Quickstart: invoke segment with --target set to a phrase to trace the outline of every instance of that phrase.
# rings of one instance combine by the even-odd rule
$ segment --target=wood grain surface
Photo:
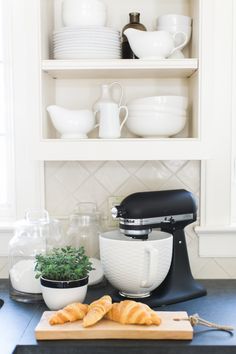
[[[37,340],[55,340],[86,339],[129,339],[142,340],[149,339],[153,340],[157,339],[164,340],[191,340],[193,337],[193,329],[189,321],[175,321],[178,319],[187,318],[188,314],[185,312],[157,312],[162,321],[160,326],[153,325],[149,326],[141,325],[125,325],[104,319],[93,326],[88,328],[82,328],[82,321],[78,321],[71,323],[66,323],[62,325],[57,325],[51,326],[49,323],[49,319],[54,312],[52,311],[48,311],[43,313],[39,323],[35,329],[35,335]]]

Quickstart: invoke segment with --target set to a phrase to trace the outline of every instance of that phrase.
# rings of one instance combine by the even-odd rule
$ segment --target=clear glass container
[[[67,233],[70,243],[74,247],[79,247],[83,246],[85,250],[86,255],[92,258],[99,258],[99,235],[101,230],[100,225],[100,214],[97,210],[97,207],[95,203],[79,203],[72,214],[69,219],[69,227]]]
[[[10,297],[16,301],[29,302],[33,303],[42,300],[40,280],[35,278],[35,256],[40,253],[43,254],[55,247],[63,247],[65,238],[64,238],[61,226],[58,220],[51,220],[47,211],[45,210],[34,210],[26,212],[25,219],[21,220],[16,223],[14,235],[9,244],[9,271],[10,293]]]

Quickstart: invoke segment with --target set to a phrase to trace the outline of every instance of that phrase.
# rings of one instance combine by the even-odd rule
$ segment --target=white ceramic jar
[[[137,240],[124,236],[117,230],[106,232],[100,235],[100,255],[104,273],[109,282],[124,296],[135,298],[146,297],[150,295],[150,292],[159,286],[165,278],[170,268],[172,258],[173,236],[167,233],[157,231],[153,231],[149,236],[148,241]]]

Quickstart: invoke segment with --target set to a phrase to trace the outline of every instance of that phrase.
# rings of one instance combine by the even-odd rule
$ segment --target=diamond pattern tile
[[[104,164],[102,168],[98,170],[95,174],[96,179],[111,193],[113,193],[128,179],[129,175],[128,171],[118,162],[114,161],[109,161]]]
[[[89,176],[90,175],[89,173],[80,163],[76,162],[67,162],[67,163],[62,166],[62,167],[58,169],[55,175],[58,181],[60,181],[65,187],[68,191],[73,193]]]
[[[196,161],[94,161],[69,162],[62,161],[58,162],[49,162],[45,163],[45,174],[46,186],[45,190],[46,202],[46,207],[51,215],[66,216],[71,213],[77,202],[88,201],[96,202],[103,215],[105,226],[110,212],[108,210],[108,197],[113,196],[125,196],[132,193],[141,191],[154,190],[177,189],[184,188],[193,192],[198,203],[200,187],[200,162]],[[207,258],[200,258],[198,254],[198,239],[195,233],[192,224],[186,228],[186,238],[191,267],[194,276],[200,278],[236,278],[236,258],[219,258],[215,259]],[[0,277],[7,277],[7,261],[0,258]]]
[[[183,166],[177,174],[178,178],[186,185],[187,189],[189,189],[194,192],[198,191],[199,190],[200,180],[200,165],[199,161],[189,161],[188,163]]]
[[[164,165],[164,164],[158,161],[152,161],[150,162],[146,162],[135,174],[138,179],[150,190],[159,190],[160,188],[171,175],[171,173]]]
[[[95,202],[99,208],[102,203],[106,202],[105,201],[110,195],[109,191],[100,183],[94,178],[90,177],[79,187],[75,193],[75,196],[78,201],[83,202]]]

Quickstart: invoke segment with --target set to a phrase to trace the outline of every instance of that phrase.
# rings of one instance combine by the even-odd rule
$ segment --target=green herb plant
[[[40,254],[36,255],[36,263],[35,268],[36,274],[36,278],[42,277],[49,280],[63,281],[78,280],[88,276],[89,271],[93,269],[92,264],[89,260],[89,257],[85,253],[84,247],[74,248],[69,246],[62,248],[54,248],[50,253],[46,254]]]

